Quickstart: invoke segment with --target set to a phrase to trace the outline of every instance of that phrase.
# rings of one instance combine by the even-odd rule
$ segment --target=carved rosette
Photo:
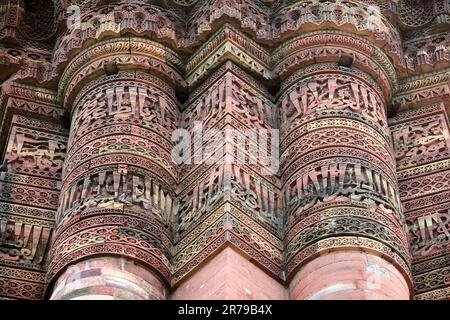
[[[392,142],[387,125],[385,96],[381,87],[371,76],[355,68],[343,67],[336,64],[326,63],[304,68],[285,80],[285,89],[280,98],[281,110],[281,176],[284,184],[285,207],[287,219],[287,228],[285,236],[285,266],[288,279],[292,279],[300,268],[313,258],[333,250],[357,250],[381,256],[396,267],[403,276],[406,283],[411,287],[410,259],[405,231],[406,227],[400,202],[396,174],[396,165]]]

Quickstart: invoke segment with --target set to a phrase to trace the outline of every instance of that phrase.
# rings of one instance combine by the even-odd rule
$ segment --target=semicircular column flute
[[[284,187],[287,228],[285,238],[285,268],[290,285],[290,299],[408,299],[411,284],[409,251],[405,234],[405,224],[399,198],[392,144],[387,125],[385,96],[382,89],[370,75],[355,68],[341,67],[336,63],[323,63],[301,69],[283,81],[282,85],[281,106],[281,171]]]
[[[177,171],[170,157],[171,147],[171,133],[178,123],[179,113],[173,89],[159,78],[146,73],[122,71],[112,75],[103,75],[83,86],[74,99],[70,139],[65,163],[59,210],[56,222],[58,226],[52,247],[48,278],[55,281],[52,299],[164,299],[166,294],[165,284],[170,283],[170,223],[175,210],[175,191]]]

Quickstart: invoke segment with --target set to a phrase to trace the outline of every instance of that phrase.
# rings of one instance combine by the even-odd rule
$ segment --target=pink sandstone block
[[[231,248],[226,248],[190,277],[179,287],[172,293],[171,298],[175,300],[194,299],[241,299],[245,300],[256,299],[277,299],[281,300],[287,298],[287,293],[283,285],[276,281],[255,265]]]
[[[405,280],[397,269],[389,262],[381,258],[362,252],[349,252],[341,251],[339,252],[331,252],[327,255],[334,257],[321,256],[315,259],[324,261],[313,261],[307,264],[300,269],[291,282],[289,290],[290,294],[290,299],[382,299],[409,299],[409,289]]]

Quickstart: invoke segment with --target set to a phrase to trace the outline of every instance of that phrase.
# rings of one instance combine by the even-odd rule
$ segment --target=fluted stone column
[[[120,72],[116,75],[104,76],[87,84],[78,94],[73,105],[71,133],[64,170],[64,177],[58,217],[58,227],[52,251],[52,262],[48,272],[52,278],[64,272],[57,282],[57,286],[65,279],[63,294],[57,288],[52,298],[74,297],[97,295],[97,290],[115,298],[156,299],[164,298],[166,292],[161,282],[170,280],[170,267],[168,263],[170,220],[175,209],[173,188],[176,180],[176,171],[170,160],[170,134],[177,124],[178,112],[171,89],[155,77],[142,73]],[[80,261],[75,264],[74,276],[68,277],[66,267],[75,261]],[[138,287],[141,282],[143,293],[134,292],[133,285]],[[65,291],[72,286],[79,295]],[[106,272],[112,277],[110,282],[102,275]],[[121,258],[104,258],[111,255]],[[95,275],[99,275],[98,284],[95,280]],[[102,256],[96,261],[92,256]],[[70,283],[75,276],[75,284]],[[99,264],[106,266],[100,269]]]
[[[156,43],[142,38],[118,38],[98,42],[75,55],[67,65],[60,79],[60,94],[66,108],[71,111],[71,130],[63,172],[62,186],[56,223],[57,227],[51,248],[48,280],[52,299],[167,299],[167,287],[170,283],[171,272],[169,263],[171,246],[172,218],[176,210],[175,191],[177,180],[177,169],[171,158],[171,134],[177,127],[179,119],[179,108],[174,89],[176,81],[180,78],[170,65],[163,62],[160,55],[167,57],[171,51]]]
[[[170,281],[170,268],[168,260],[169,226],[172,213],[176,210],[174,202],[174,190],[176,171],[170,160],[170,132],[175,129],[179,113],[172,92],[163,82],[148,74],[129,72],[120,72],[115,75],[101,77],[85,86],[74,99],[70,140],[64,170],[64,177],[59,208],[58,227],[52,250],[52,262],[49,269],[50,279],[57,279],[53,298],[78,298],[102,295],[120,299],[160,299],[165,297],[164,281]],[[70,270],[65,269],[72,263]]]
[[[285,240],[285,261],[291,299],[408,299],[410,282],[409,255],[403,215],[398,192],[395,162],[386,114],[387,104],[382,88],[369,74],[354,67],[342,67],[335,63],[324,63],[301,69],[284,81],[281,102],[282,121],[281,128],[282,142],[281,173],[284,184],[287,225]]]
[[[185,86],[180,71],[183,67],[180,59],[174,51],[156,41],[161,38],[174,44],[177,40],[174,30],[180,22],[168,19],[166,9],[157,10],[161,24],[154,24],[154,6],[138,1],[132,4],[128,1],[111,4],[100,3],[69,8],[66,29],[59,34],[52,59],[58,78],[58,97],[71,116],[71,128],[64,167],[55,232],[49,255],[47,295],[52,299],[165,299],[171,280],[171,245],[173,218],[176,208],[177,169],[171,159],[172,133],[178,126],[180,109],[175,96],[175,89]]]
[[[183,23],[172,18],[154,24],[152,7],[143,13],[127,3],[95,8],[83,7],[81,29],[60,36],[53,58],[59,76],[59,96],[72,118],[55,233],[50,254],[48,278],[54,299],[127,298],[164,299],[166,287],[179,288],[172,298],[192,297],[191,288],[204,287],[202,274],[211,274],[219,260],[229,262],[231,271],[239,260],[248,272],[243,277],[223,280],[225,286],[237,288],[228,297],[244,296],[253,290],[247,277],[253,266],[223,248],[231,244],[246,254],[266,272],[279,281],[288,284],[291,299],[374,298],[408,299],[411,289],[410,262],[403,215],[398,193],[394,155],[386,115],[397,80],[393,60],[400,64],[400,38],[387,19],[359,4],[318,2],[314,9],[306,3],[299,12],[283,11],[285,22],[274,20],[272,36],[287,39],[270,54],[257,46],[248,47],[248,40],[228,29],[219,33],[213,43],[228,42],[218,49],[204,44],[187,64],[167,47],[179,48],[187,44],[178,31]],[[171,134],[179,125],[188,131],[199,121],[208,128],[270,130],[278,127],[278,111],[273,104],[276,99],[281,110],[281,168],[279,174],[262,174],[263,153],[256,158],[250,150],[265,139],[226,141],[213,146],[222,148],[236,145],[241,154],[251,155],[252,160],[212,165],[206,161],[177,168],[171,160]],[[274,100],[258,81],[230,64],[219,67],[229,56],[264,79],[281,79],[281,89]],[[185,86],[193,90],[183,108],[177,105],[173,88]],[[261,275],[266,288],[275,288],[276,297],[284,298],[283,288]],[[212,283],[197,297],[219,297]],[[291,27],[302,31],[292,38],[282,35]],[[189,279],[193,271],[202,266],[204,271]],[[218,259],[201,266],[214,253]],[[211,21],[209,13],[205,12],[204,19]]]

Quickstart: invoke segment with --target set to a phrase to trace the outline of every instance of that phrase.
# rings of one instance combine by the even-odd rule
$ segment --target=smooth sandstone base
[[[176,300],[184,300],[188,299],[201,300],[221,299],[226,300],[234,299],[241,300],[266,299],[281,300],[287,299],[287,292],[283,285],[263,272],[260,268],[232,249],[228,247],[221,252],[184,282],[171,294],[171,299]]]
[[[166,289],[157,276],[144,267],[136,264],[129,259],[116,257],[99,257],[82,261],[69,267],[58,279],[55,284],[51,300],[143,300],[166,299]]]
[[[289,297],[293,300],[408,300],[410,296],[408,285],[401,273],[391,264],[387,261],[379,257],[362,252],[355,252],[344,251],[340,252],[332,252],[317,258],[313,260],[300,269],[289,285]]]
[[[232,248],[226,248],[181,284],[168,298],[175,300],[229,300],[233,299],[242,300],[266,299],[271,300],[379,300],[384,299],[406,300],[410,298],[409,288],[401,273],[391,264],[382,258],[362,252],[332,252],[314,259],[299,270],[291,282],[288,290],[282,285]],[[58,279],[55,284],[51,300],[141,300],[164,299],[168,296],[165,286],[152,272],[128,259],[115,257],[100,257],[86,260],[69,267]]]

